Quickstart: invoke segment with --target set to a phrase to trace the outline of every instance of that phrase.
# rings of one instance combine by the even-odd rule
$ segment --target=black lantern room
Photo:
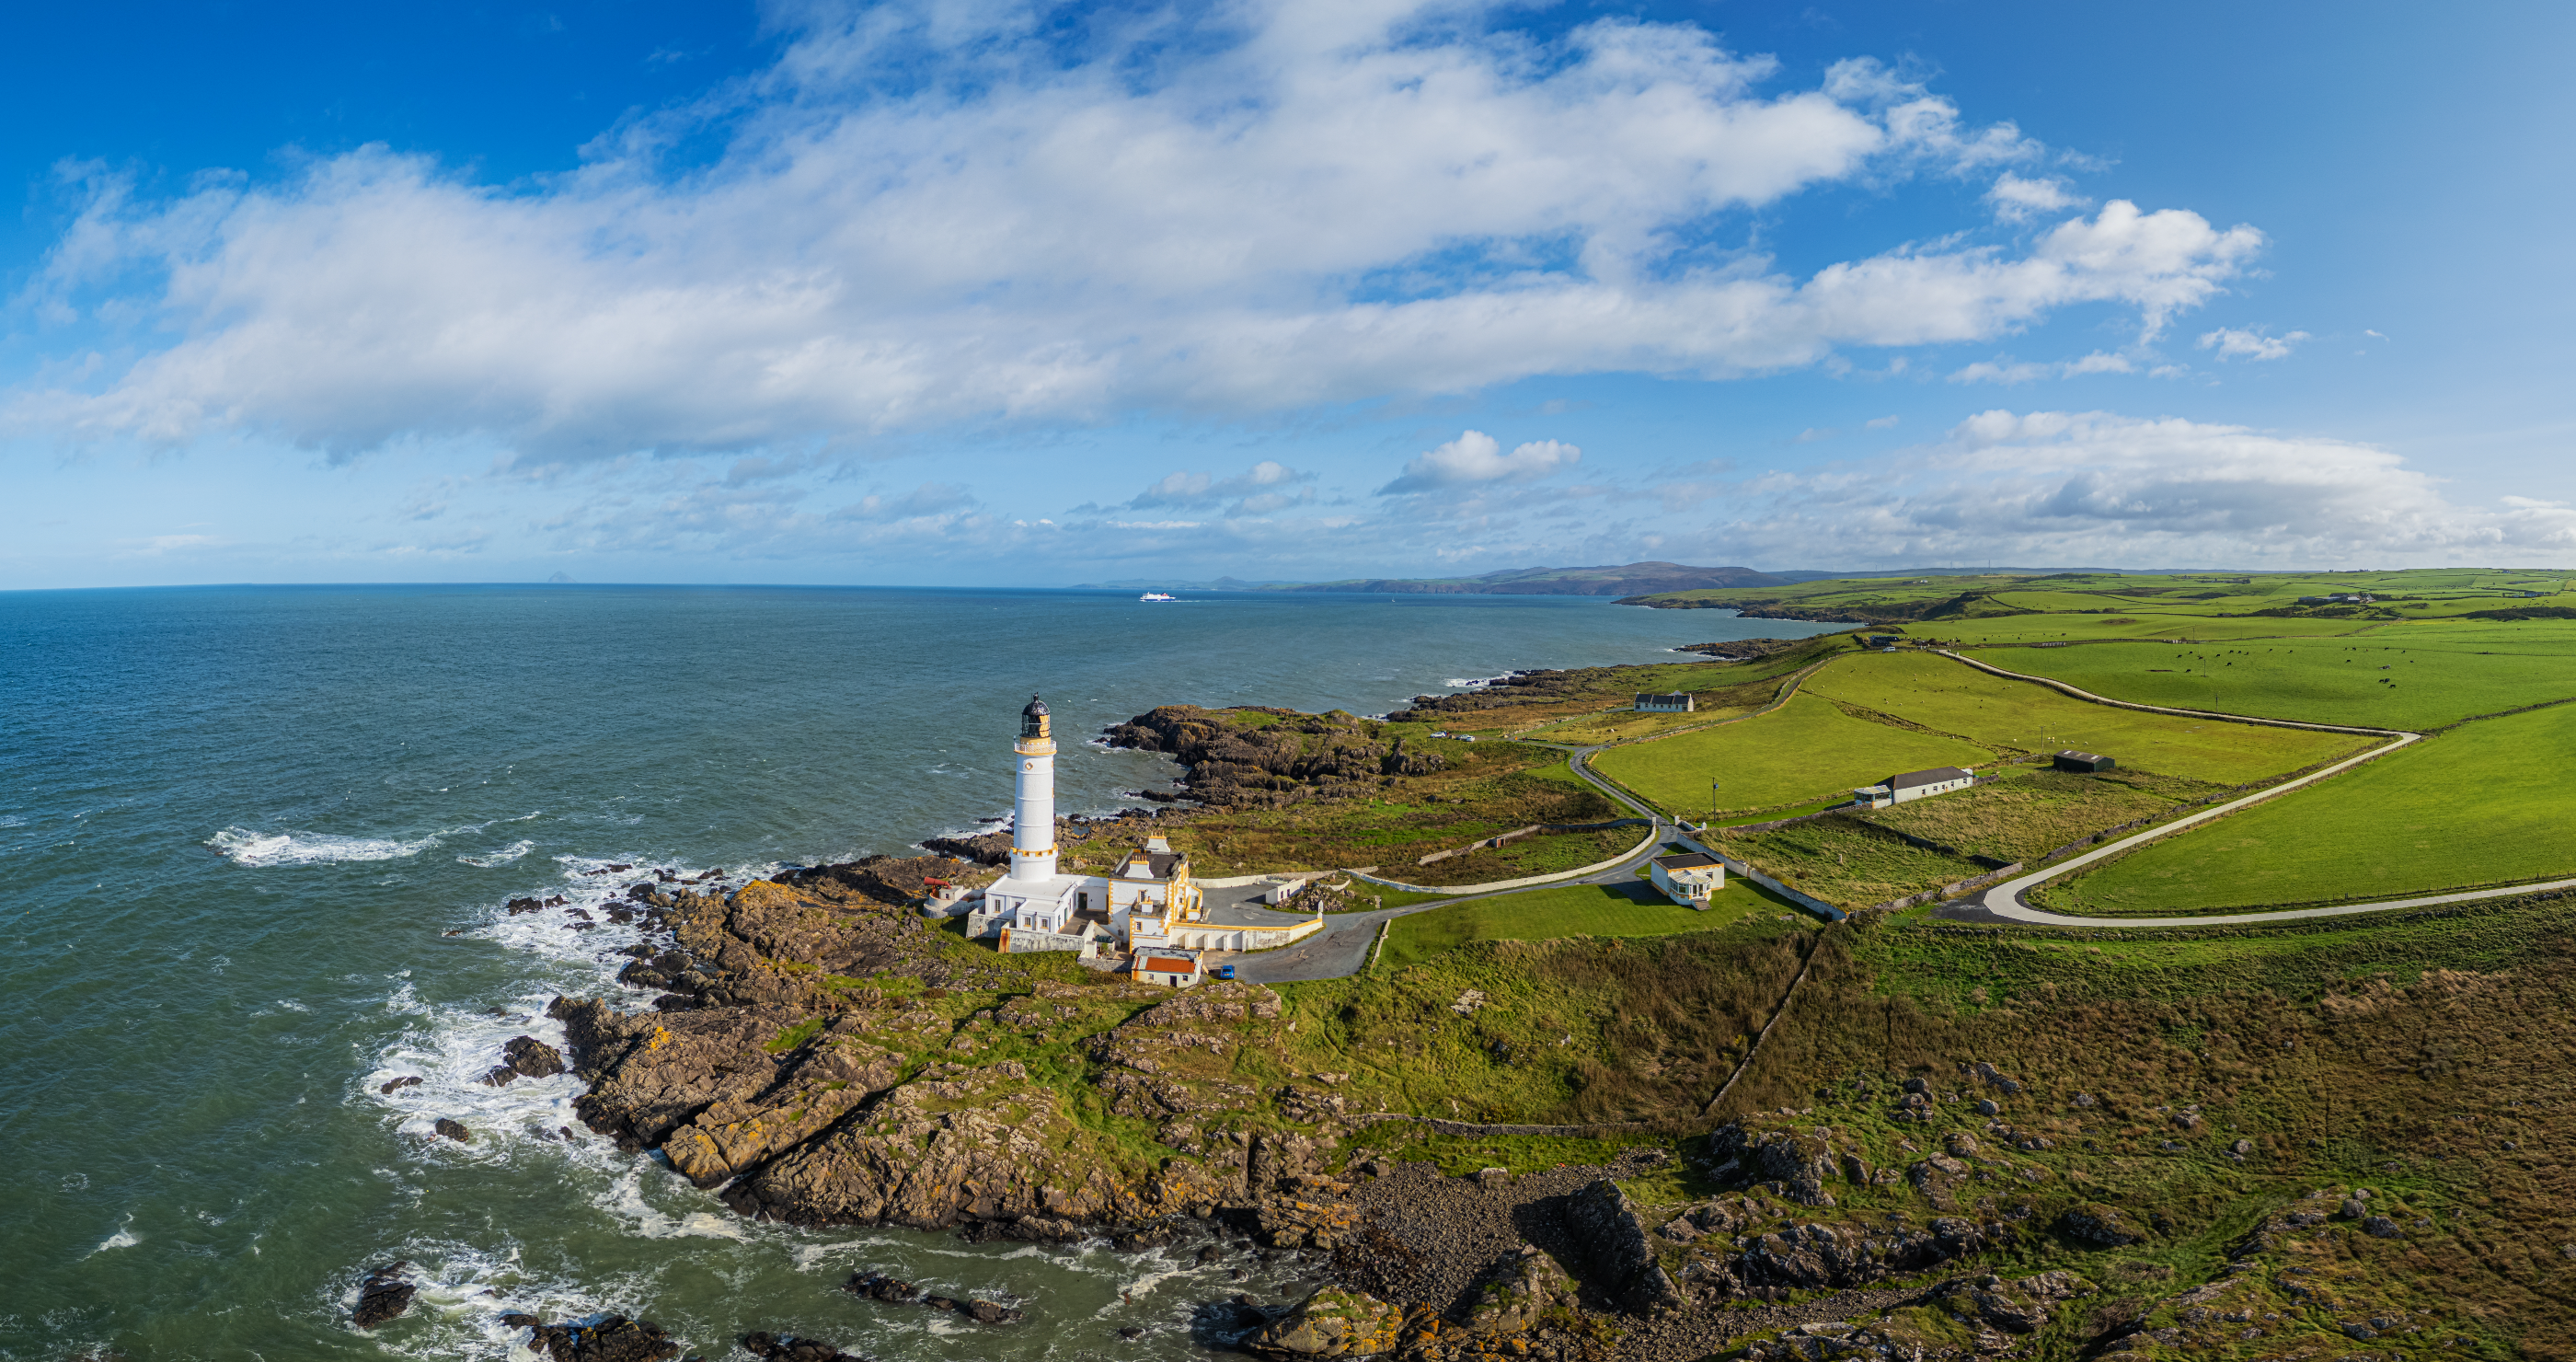
[[[1043,739],[1049,736],[1048,708],[1039,697],[1033,695],[1031,701],[1023,710],[1020,737],[1024,739]]]

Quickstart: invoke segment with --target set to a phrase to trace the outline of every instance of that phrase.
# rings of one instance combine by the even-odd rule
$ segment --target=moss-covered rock
[[[1247,1340],[1245,1346],[1258,1354],[1285,1359],[1373,1357],[1394,1351],[1402,1337],[1405,1309],[1360,1292],[1326,1286]]]

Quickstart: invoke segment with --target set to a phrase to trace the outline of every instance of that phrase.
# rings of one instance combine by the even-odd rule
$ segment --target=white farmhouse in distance
[[[1971,787],[1976,782],[1972,768],[1942,767],[1894,775],[1878,785],[1854,788],[1855,802],[1871,809],[1887,808],[1891,805]]]
[[[1635,712],[1656,713],[1682,713],[1695,712],[1695,697],[1691,692],[1677,693],[1635,693],[1633,708]]]

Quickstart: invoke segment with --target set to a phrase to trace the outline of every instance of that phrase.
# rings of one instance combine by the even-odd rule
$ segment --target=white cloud
[[[1899,424],[1901,417],[1894,415],[1890,415],[1885,417],[1873,418],[1864,423],[1866,429],[1874,430],[1891,428]]]
[[[2058,366],[2033,362],[1979,361],[1965,366],[1949,375],[1949,381],[1956,383],[1988,382],[2006,385],[2016,385],[2054,376],[2059,372]]]
[[[1530,482],[1573,466],[1581,457],[1580,448],[1554,440],[1523,443],[1505,455],[1494,438],[1480,431],[1466,430],[1461,436],[1410,459],[1400,476],[1378,490],[1378,495],[1399,495],[1481,484]]]
[[[599,139],[579,171],[501,190],[379,146],[315,160],[275,183],[218,174],[179,199],[149,200],[104,175],[21,301],[104,333],[99,361],[11,399],[20,428],[171,444],[242,430],[344,454],[406,436],[495,438],[536,459],[826,446],[960,421],[1094,422],[1141,410],[1242,414],[1407,394],[1457,393],[1533,375],[1631,371],[1723,377],[1817,363],[1839,350],[1993,338],[2075,303],[2133,307],[2147,336],[2221,289],[2263,243],[2258,231],[2119,202],[2046,231],[2018,254],[1972,245],[1902,246],[1796,277],[1729,252],[1713,216],[1824,187],[2017,164],[2038,149],[2009,124],[1971,125],[1954,105],[1863,60],[1838,64],[1819,88],[1774,90],[1776,63],[1727,51],[1699,27],[1599,19],[1550,46],[1435,9],[1277,3],[1055,24],[1042,9],[802,5],[784,13],[793,37],[775,69],[682,110],[629,120]],[[717,139],[728,148],[711,165],[665,163],[665,148]]]
[[[2121,355],[2097,351],[2067,363],[2063,371],[2068,376],[2073,376],[2100,373],[2134,373],[2134,366],[2128,358]]]
[[[2060,565],[2307,567],[2415,563],[2565,561],[2576,552],[2576,509],[2509,497],[2500,511],[2457,505],[2443,497],[2439,481],[2375,446],[2321,436],[2272,433],[2244,427],[2112,414],[1992,410],[1961,421],[1941,443],[1865,464],[1751,478],[1711,503],[1742,508],[1736,520],[1709,526],[1703,541],[1750,561],[1784,565],[1814,557],[1818,542],[1836,544],[1835,563],[1897,564],[1999,561]]]
[[[1204,472],[1177,471],[1157,481],[1123,506],[1135,510],[1163,507],[1193,507],[1233,501],[1237,504],[1228,510],[1229,515],[1266,514],[1315,500],[1311,484],[1317,475],[1292,469],[1275,461],[1263,460],[1235,477],[1218,479]]]
[[[2091,204],[2091,200],[2075,194],[2064,180],[2023,178],[2008,171],[2000,175],[1986,196],[1998,220],[2019,223],[2040,215]]]
[[[1963,367],[1948,376],[1949,381],[1956,383],[1989,382],[2010,385],[2032,382],[2054,377],[2061,378],[2103,373],[2135,373],[2135,365],[2125,355],[2096,351],[2078,359],[2056,363],[2018,362],[2006,360],[1976,362]]]
[[[2295,330],[2277,338],[2264,333],[2263,329],[2248,330],[2231,328],[2220,328],[2201,335],[2196,343],[2199,348],[2214,349],[2221,362],[2240,357],[2255,360],[2273,360],[2286,357],[2296,343],[2311,338],[2307,332]]]

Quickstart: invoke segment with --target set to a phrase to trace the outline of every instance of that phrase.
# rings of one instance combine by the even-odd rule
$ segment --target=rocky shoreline
[[[944,858],[871,858],[752,883],[722,897],[684,882],[639,881],[624,899],[648,939],[622,974],[624,997],[556,999],[568,1054],[525,1037],[512,1040],[485,1081],[548,1073],[565,1063],[590,1087],[575,1103],[583,1124],[633,1154],[653,1151],[739,1214],[801,1225],[896,1225],[953,1232],[971,1241],[1106,1242],[1120,1250],[1255,1265],[1320,1285],[1295,1303],[1241,1296],[1203,1303],[1191,1331],[1204,1345],[1277,1359],[1385,1356],[1416,1362],[1499,1357],[1690,1362],[1747,1335],[1928,1302],[1982,1331],[1974,1349],[1920,1352],[1926,1358],[2003,1356],[2073,1288],[2060,1283],[1937,1284],[1938,1268],[2019,1234],[2016,1224],[1947,1217],[1855,1245],[1796,1224],[1823,1179],[1851,1174],[1797,1140],[1724,1129],[1708,1145],[1746,1187],[1650,1227],[1617,1186],[1672,1159],[1663,1149],[1634,1150],[1617,1164],[1460,1176],[1351,1153],[1366,1114],[1346,1111],[1333,1074],[1297,1075],[1267,1091],[1238,1080],[1247,1056],[1284,1069],[1278,996],[1252,984],[1214,983],[1181,994],[1085,972],[1076,980],[1031,977],[960,952],[917,907],[960,864]],[[680,1350],[649,1323],[614,1320],[569,1327],[513,1315],[535,1348],[563,1362],[659,1362]],[[1006,1302],[948,1300],[864,1271],[847,1288],[888,1308],[947,1309],[991,1327],[1011,1328],[1020,1311]],[[1089,1101],[1156,1132],[1150,1153],[1104,1136],[1069,1104],[1066,1065]],[[828,1343],[753,1333],[739,1341],[760,1356],[824,1362],[847,1356]],[[368,1279],[364,1309],[377,1324],[409,1302],[396,1265]],[[960,1019],[948,1002],[970,992],[998,1000]]]

